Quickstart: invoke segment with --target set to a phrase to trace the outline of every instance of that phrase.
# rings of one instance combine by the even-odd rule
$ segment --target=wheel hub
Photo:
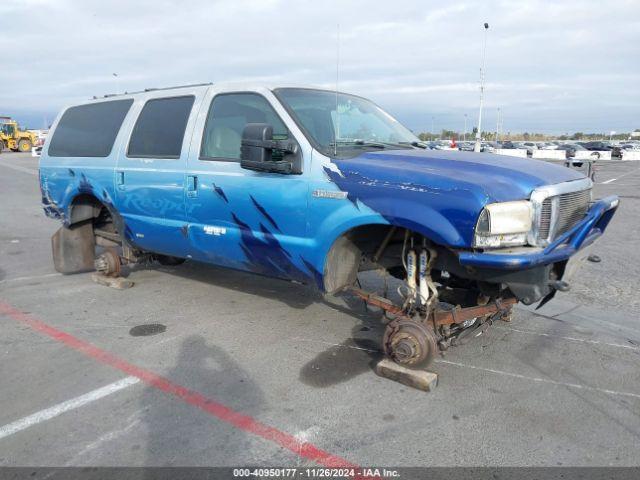
[[[413,339],[400,339],[394,346],[394,353],[397,358],[401,361],[407,362],[418,355],[419,355],[419,345],[417,345]]]
[[[96,271],[106,276],[116,277],[119,276],[121,269],[121,263],[120,258],[118,254],[112,250],[107,250],[96,258],[94,262],[94,266]]]
[[[431,330],[422,324],[408,320],[402,320],[388,326],[383,341],[385,353],[397,363],[405,366],[415,368],[427,366],[432,361],[435,354],[436,344],[435,337]]]

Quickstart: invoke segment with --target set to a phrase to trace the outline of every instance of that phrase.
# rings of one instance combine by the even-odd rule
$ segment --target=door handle
[[[125,189],[125,172],[123,171],[117,171],[116,174],[116,179],[117,187],[120,191]]]
[[[197,195],[198,182],[197,181],[197,176],[193,175],[188,175],[187,178],[187,196],[190,197],[196,197]]]

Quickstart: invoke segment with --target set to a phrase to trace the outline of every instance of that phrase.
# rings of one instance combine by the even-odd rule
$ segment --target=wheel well
[[[82,194],[75,198],[70,207],[69,220],[68,224],[70,227],[76,225],[91,221],[94,232],[97,237],[103,237],[97,239],[98,244],[105,243],[104,239],[113,243],[119,244],[123,242],[118,232],[124,231],[121,217],[114,211],[94,196],[89,194]]]
[[[324,274],[324,288],[327,293],[334,293],[354,283],[358,272],[361,271],[382,268],[390,270],[402,265],[401,251],[407,229],[390,225],[372,224],[365,224],[346,231],[334,242],[325,259]]]
[[[102,210],[106,208],[95,196],[87,194],[83,194],[76,197],[70,205],[69,220],[69,224],[70,226],[87,220],[99,217]]]

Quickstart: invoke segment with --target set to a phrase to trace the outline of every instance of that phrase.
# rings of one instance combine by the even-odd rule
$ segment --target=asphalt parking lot
[[[378,313],[364,310],[362,303],[323,299],[300,285],[189,263],[176,267],[149,266],[131,271],[134,287],[123,292],[92,283],[89,274],[62,276],[53,271],[49,240],[59,224],[44,217],[40,204],[36,160],[27,155],[2,153],[0,159],[0,466],[151,466],[326,465],[341,464],[401,466],[497,465],[638,466],[640,438],[640,299],[637,292],[640,275],[640,194],[640,162],[612,162],[599,166],[595,196],[619,194],[623,201],[608,231],[595,250],[603,262],[587,264],[574,281],[571,291],[537,312],[519,307],[511,324],[498,324],[466,346],[451,349],[433,365],[441,380],[435,392],[423,393],[376,376],[372,369],[383,328]],[[132,327],[151,323],[164,324],[166,332],[149,336],[132,336]]]

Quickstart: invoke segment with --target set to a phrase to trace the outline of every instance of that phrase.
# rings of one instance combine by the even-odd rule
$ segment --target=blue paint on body
[[[280,229],[275,221],[271,216],[265,209],[264,207],[259,204],[256,200],[253,195],[249,195],[252,202],[255,206],[260,212],[269,222],[276,230],[280,231]]]
[[[227,203],[228,203],[228,199],[225,194],[223,190],[223,189],[216,185],[214,188],[215,192]]]
[[[399,150],[367,153],[351,159],[332,161],[338,166],[340,173],[326,169],[326,173],[340,189],[350,193],[353,202],[360,201],[383,216],[392,224],[406,227],[422,233],[437,243],[448,246],[467,248],[472,246],[474,230],[480,211],[488,203],[527,199],[536,187],[584,178],[579,172],[546,162],[494,155],[432,150]]]

